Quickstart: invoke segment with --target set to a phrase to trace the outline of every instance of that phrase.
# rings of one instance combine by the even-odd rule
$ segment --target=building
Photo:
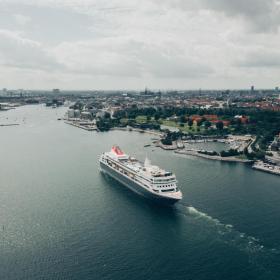
[[[74,118],[75,116],[75,110],[73,109],[69,109],[67,112],[68,119]]]
[[[249,118],[245,116],[241,115],[237,115],[233,118],[238,119],[239,119],[242,124],[247,124],[249,122]]]
[[[89,111],[83,110],[81,113],[81,119],[91,120],[92,119],[92,115]]]
[[[275,137],[275,138],[271,145],[271,150],[274,151],[279,151],[280,149],[280,132],[279,135]]]
[[[60,89],[56,89],[58,88],[52,90],[52,92],[56,94],[59,94],[60,93]]]

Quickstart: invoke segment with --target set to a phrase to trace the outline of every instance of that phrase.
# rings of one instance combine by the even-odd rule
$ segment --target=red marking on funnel
[[[124,155],[124,154],[118,146],[114,146],[113,145],[112,150],[115,154],[119,156]]]

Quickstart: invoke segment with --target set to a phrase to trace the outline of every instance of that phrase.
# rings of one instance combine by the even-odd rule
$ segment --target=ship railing
[[[134,180],[140,183],[146,187],[146,188],[150,189],[150,186],[146,184],[143,180],[140,180],[135,177]]]

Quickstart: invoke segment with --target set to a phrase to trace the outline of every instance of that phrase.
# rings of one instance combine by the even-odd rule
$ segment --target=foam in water
[[[233,225],[229,224],[224,224],[218,220],[205,213],[198,210],[192,206],[186,206],[181,204],[177,204],[177,210],[182,214],[186,216],[191,217],[195,219],[199,222],[205,223],[208,227],[212,228],[217,235],[218,239],[224,243],[234,247],[248,255],[249,262],[255,265],[260,269],[267,274],[271,272],[271,269],[277,265],[280,253],[276,248],[270,249],[263,246],[258,239],[252,236],[248,236],[246,233],[242,233],[235,229]]]
[[[191,206],[178,205],[178,210],[182,213],[186,215],[189,215],[197,219],[201,219],[203,221],[207,221],[209,226],[214,227],[217,229],[217,233],[218,233],[223,236],[228,235],[229,238],[227,239],[224,237],[223,241],[228,243],[233,242],[240,245],[239,241],[240,242],[242,243],[242,247],[239,249],[249,249],[243,247],[246,243],[251,245],[253,244],[256,250],[257,249],[261,249],[264,247],[263,246],[259,244],[258,245],[259,241],[256,237],[249,236],[236,230],[231,224],[224,224],[219,221],[219,220],[214,218],[207,214],[196,209],[195,207]],[[244,244],[244,241],[248,241],[246,242]]]

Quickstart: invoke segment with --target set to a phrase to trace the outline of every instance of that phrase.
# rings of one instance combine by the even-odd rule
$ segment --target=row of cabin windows
[[[170,178],[172,179],[157,180],[153,180],[154,183],[158,183],[167,182],[174,181],[174,178]]]
[[[173,191],[177,192],[179,190],[176,186],[175,190],[174,188],[170,189],[164,189],[160,190],[162,192],[173,192]],[[153,189],[154,192],[155,190],[155,192],[159,193],[159,191],[159,190]]]
[[[161,190],[161,192],[170,192],[175,190],[173,189],[163,189],[165,190]]]
[[[173,191],[178,192],[179,189],[177,187],[174,189],[166,189],[160,191],[162,192],[166,192]]]
[[[171,187],[174,187],[174,185],[161,185],[156,187],[160,188]]]

